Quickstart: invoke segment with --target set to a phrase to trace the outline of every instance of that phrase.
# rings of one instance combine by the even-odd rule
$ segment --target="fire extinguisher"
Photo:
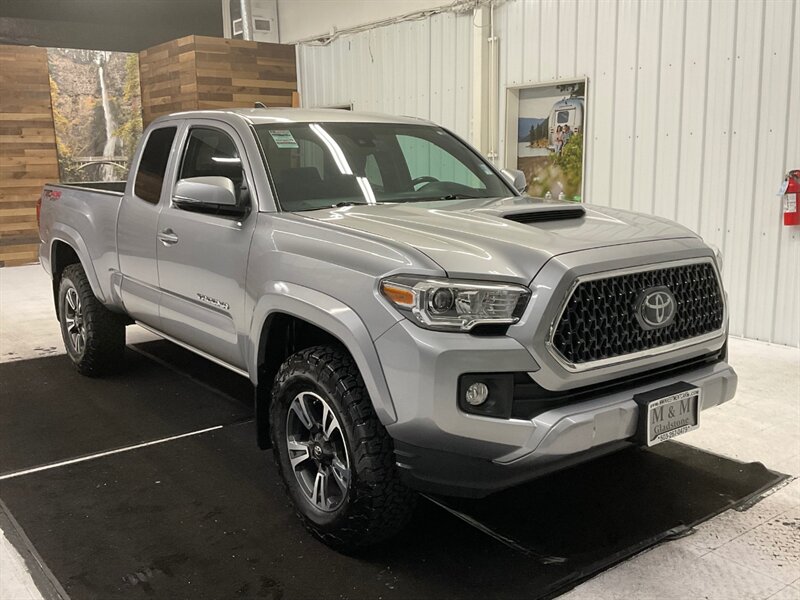
[[[795,226],[800,225],[800,207],[798,207],[798,200],[800,200],[800,169],[796,169],[789,172],[782,183],[779,195],[783,196],[783,222],[785,226]]]

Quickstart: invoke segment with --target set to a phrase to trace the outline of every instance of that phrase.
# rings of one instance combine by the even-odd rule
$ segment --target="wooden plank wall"
[[[198,96],[198,108],[209,109],[243,107],[252,108],[255,102],[259,101],[270,107],[292,107],[292,92],[297,90],[295,46],[207,37],[196,37],[196,57]]]
[[[38,260],[38,235],[35,205],[45,183],[58,181],[59,175],[50,93],[47,54],[44,48],[0,45],[0,267],[25,264]]]
[[[158,45],[140,52],[139,61],[143,122],[145,126],[158,116],[180,111],[197,109],[197,87],[195,61],[195,36],[189,36]]]
[[[143,117],[145,125],[160,115],[183,110],[248,107],[258,100],[269,106],[291,106],[297,83],[294,46],[195,36],[189,36],[143,51],[140,56]],[[45,183],[59,180],[58,165],[51,102],[46,48],[0,45],[0,266],[19,265],[37,261],[38,255],[38,237],[35,205]]]
[[[143,121],[147,124],[160,115],[181,110],[250,107],[258,100],[269,106],[292,107],[292,95],[297,89],[295,46],[198,36],[188,36],[140,52],[140,74],[142,89]]]

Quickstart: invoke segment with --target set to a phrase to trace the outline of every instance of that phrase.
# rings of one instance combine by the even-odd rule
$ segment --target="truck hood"
[[[557,255],[602,247],[679,238],[698,238],[692,231],[671,221],[658,217],[592,205],[550,201],[523,196],[519,197],[350,206],[297,213],[298,217],[309,218],[334,228],[343,228],[409,245],[428,256],[442,267],[450,277],[491,276],[497,279],[529,282],[549,259]]]

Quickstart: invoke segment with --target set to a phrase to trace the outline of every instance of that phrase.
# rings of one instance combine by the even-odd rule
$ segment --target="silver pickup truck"
[[[279,473],[302,521],[317,537],[337,548],[352,548],[380,542],[398,531],[411,515],[416,491],[478,497],[631,444],[652,445],[698,427],[700,411],[731,399],[738,381],[727,361],[727,307],[720,277],[721,257],[692,232],[664,218],[587,205],[546,201],[525,196],[523,174],[498,170],[452,132],[425,121],[330,110],[244,109],[181,113],[157,119],[144,133],[126,184],[46,185],[40,206],[41,264],[52,276],[54,299],[68,355],[81,374],[96,376],[121,367],[126,325],[134,322],[252,380],[259,445],[273,450]]]

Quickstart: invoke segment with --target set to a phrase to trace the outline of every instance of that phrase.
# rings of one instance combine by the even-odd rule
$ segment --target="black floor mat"
[[[469,519],[473,519],[501,536],[515,540],[528,552],[546,562],[564,562],[566,579],[579,576],[582,571],[595,571],[617,561],[621,555],[630,554],[666,538],[684,535],[693,526],[743,501],[780,481],[782,476],[772,472],[759,463],[744,464],[676,442],[669,442],[647,450],[634,447],[499,493],[481,501],[451,498],[443,502],[447,508]],[[572,572],[576,565],[580,565],[578,572]]]
[[[199,385],[133,350],[127,349],[123,373],[97,380],[79,375],[64,355],[0,364],[0,475],[38,465],[236,421],[252,416],[252,387],[246,379],[192,355],[192,360],[205,362],[207,375],[224,383],[223,393]],[[232,389],[231,377],[244,385],[235,396],[226,392]],[[141,347],[155,351],[162,349],[168,342],[154,342]]]
[[[625,557],[709,517],[778,482],[782,478],[758,464],[742,464],[675,443],[665,443],[649,451],[630,449],[479,501],[436,498],[422,501],[412,525],[396,540],[356,557],[337,554],[311,538],[297,521],[280,488],[269,455],[255,449],[253,423],[242,423],[193,437],[0,481],[0,496],[71,598],[535,598],[553,595]],[[200,360],[163,345],[150,345],[147,351],[202,380],[190,379],[146,361],[120,378],[90,383],[92,396],[126,404],[126,417],[136,421],[140,438],[155,438],[149,424],[176,426],[183,410],[188,421],[195,417],[190,397],[207,409],[217,403],[228,424],[250,410],[247,404],[220,397],[206,387],[224,379]],[[5,418],[14,423],[15,446],[2,442],[3,461],[30,464],[29,451],[60,460],[79,453],[57,455],[73,445],[84,447],[80,427],[51,428],[51,438],[42,438],[23,402],[5,398],[7,389],[25,387],[13,380],[35,371],[38,387],[61,390],[61,395],[41,391],[36,413],[53,409],[69,419],[69,410],[54,405],[80,406],[80,418],[93,423],[95,409],[108,420],[108,404],[80,400],[88,393],[69,371],[16,363],[0,372],[3,383],[1,436],[6,433]],[[136,398],[143,381],[182,391],[151,402]],[[111,419],[109,446],[127,445],[131,432]],[[183,431],[199,428],[200,421],[184,424]]]

